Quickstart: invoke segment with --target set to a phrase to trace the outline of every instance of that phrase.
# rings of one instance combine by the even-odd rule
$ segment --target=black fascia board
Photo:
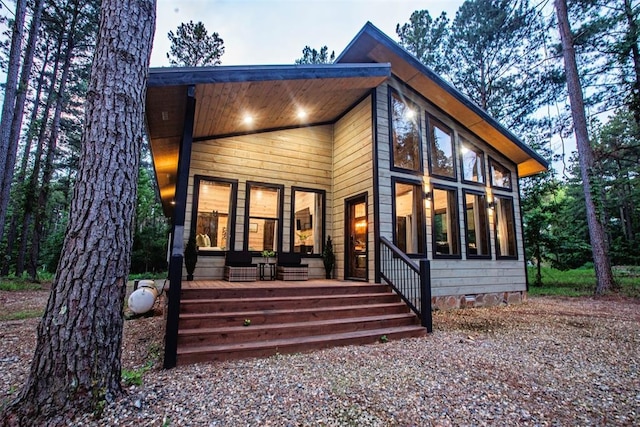
[[[338,63],[345,58],[360,40],[365,35],[370,37],[376,42],[387,48],[421,73],[433,81],[465,106],[478,115],[490,125],[496,129],[520,148],[528,155],[547,168],[549,168],[549,162],[542,157],[475,103],[428,67],[422,63],[414,56],[370,22],[367,22],[361,30],[337,58],[334,62]],[[370,60],[370,58],[360,57],[358,61]]]
[[[337,64],[315,65],[278,65],[195,67],[173,67],[149,68],[148,87],[154,87],[200,84],[271,81],[342,78],[375,77],[391,77],[391,64],[371,63],[364,64]]]

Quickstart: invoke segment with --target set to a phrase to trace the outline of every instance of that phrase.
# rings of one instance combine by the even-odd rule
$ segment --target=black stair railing
[[[418,260],[418,265],[385,237],[380,237],[380,254],[381,258],[380,267],[381,279],[392,288],[421,320],[422,325],[426,328],[428,332],[432,332],[430,269],[429,261],[425,259]]]

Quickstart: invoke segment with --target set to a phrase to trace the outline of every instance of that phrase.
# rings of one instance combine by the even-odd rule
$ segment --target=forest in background
[[[427,10],[415,11],[396,31],[400,44],[548,159],[554,167],[549,172],[520,180],[527,261],[534,266],[549,266],[564,270],[584,266],[592,261],[584,200],[577,157],[572,152],[573,131],[557,24],[552,3],[505,0],[466,0],[453,18],[443,14],[433,18]],[[11,185],[2,187],[2,197],[9,202],[1,218],[0,276],[27,276],[36,281],[41,273],[55,271],[65,231],[79,155],[84,103],[100,5],[98,1],[17,0],[27,4],[24,18],[1,9],[8,29],[17,20],[24,20],[18,54],[24,58],[14,98],[25,107],[8,140],[15,141],[15,166],[0,168]],[[613,265],[640,265],[638,237],[640,225],[640,54],[638,42],[638,2],[628,0],[568,2],[581,83],[584,90],[591,145],[594,151],[593,190],[597,217],[606,230],[610,259]],[[141,161],[131,273],[156,272],[165,270],[168,225],[157,200],[149,153]],[[179,50],[171,54],[179,59],[179,52],[194,51],[198,44],[211,41],[203,27],[189,23],[174,35]],[[318,52],[306,46],[298,63],[333,61],[325,47]],[[4,38],[0,66],[8,72],[16,34],[7,33]],[[534,283],[542,280],[542,275],[534,275]],[[213,62],[218,65],[223,48]],[[223,41],[214,32],[219,48]]]

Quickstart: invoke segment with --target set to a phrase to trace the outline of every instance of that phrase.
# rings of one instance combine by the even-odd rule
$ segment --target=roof
[[[462,125],[517,164],[519,176],[523,177],[532,175],[548,169],[548,162],[457,89],[447,82],[372,24],[368,22],[338,57],[336,63],[344,64],[351,63],[390,63],[392,73],[423,96],[437,107],[454,118]]]
[[[239,134],[327,123],[332,123],[358,101],[391,76],[390,64],[354,64],[205,67],[191,68],[152,68],[149,72],[146,105],[147,130],[153,155],[160,195],[167,214],[175,192],[179,145],[181,140],[186,109],[187,91],[190,86],[195,86],[196,106],[193,139],[197,141]],[[298,115],[299,110],[306,111],[306,118],[301,119]],[[250,125],[243,120],[249,114],[253,119]]]

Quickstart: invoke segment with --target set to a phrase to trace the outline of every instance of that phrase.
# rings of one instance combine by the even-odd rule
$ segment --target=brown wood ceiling
[[[287,80],[197,84],[195,89],[196,107],[193,137],[196,141],[230,135],[333,122],[370,91],[386,80],[387,76],[363,76],[359,77],[347,77]],[[148,88],[146,111],[147,125],[160,193],[166,213],[170,208],[169,202],[174,198],[179,145],[182,136],[187,92],[187,85],[153,86]],[[250,126],[243,121],[247,113],[254,118]],[[307,113],[306,119],[300,119],[297,112],[301,109]]]

